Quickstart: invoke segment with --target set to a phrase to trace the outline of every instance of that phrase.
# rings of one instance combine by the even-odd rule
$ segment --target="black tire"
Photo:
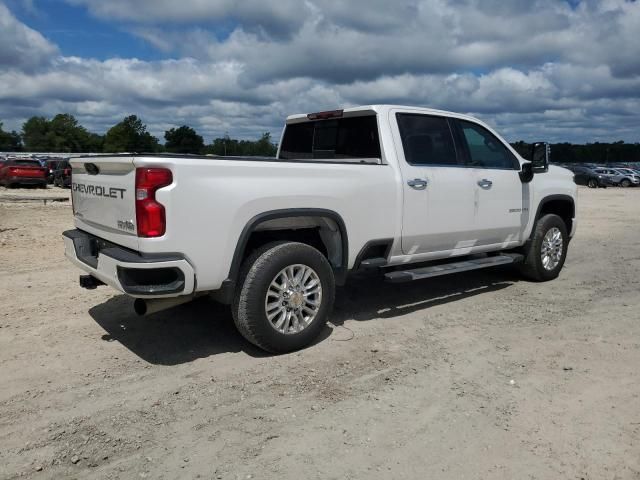
[[[626,179],[623,179],[620,184],[621,187],[626,188],[630,187],[631,185],[631,184],[630,180]]]
[[[232,312],[235,324],[240,333],[250,342],[262,349],[272,353],[283,353],[298,350],[308,345],[317,337],[326,323],[333,307],[335,292],[335,282],[332,268],[325,256],[316,249],[308,245],[295,242],[274,242],[261,247],[250,255],[242,266],[232,308]],[[279,331],[271,324],[266,315],[265,300],[268,288],[278,273],[288,266],[297,264],[308,266],[316,272],[322,288],[322,299],[316,315],[309,325],[299,332],[286,334]]]
[[[528,243],[525,247],[525,258],[523,262],[520,266],[520,273],[526,278],[531,280],[540,282],[547,281],[557,278],[564,264],[566,257],[569,239],[566,226],[562,218],[554,214],[547,214],[538,219],[534,227],[533,233]],[[553,228],[557,228],[560,232],[563,240],[562,245],[561,256],[558,263],[554,268],[550,269],[545,268],[541,259],[543,242],[545,235]]]
[[[590,179],[587,184],[588,187],[591,188],[597,188],[598,186],[598,182],[594,179]]]

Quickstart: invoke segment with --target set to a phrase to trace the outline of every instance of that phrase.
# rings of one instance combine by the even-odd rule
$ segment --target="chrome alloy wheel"
[[[265,299],[265,310],[267,318],[274,329],[284,334],[293,334],[301,332],[311,324],[317,315],[322,299],[322,286],[318,274],[307,265],[295,264],[286,267],[279,272],[272,281],[267,291]]]
[[[563,237],[561,231],[556,227],[554,227],[548,230],[543,239],[541,249],[541,259],[543,267],[547,270],[554,270],[561,260],[563,252]]]

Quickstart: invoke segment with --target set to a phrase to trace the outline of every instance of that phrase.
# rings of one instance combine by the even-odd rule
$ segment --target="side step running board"
[[[500,255],[448,263],[432,266],[418,268],[410,270],[398,271],[393,271],[385,274],[386,281],[394,283],[406,282],[444,275],[474,270],[496,266],[510,264],[518,262],[522,260],[524,256],[517,254],[504,254]]]
[[[360,268],[366,269],[370,269],[374,268],[383,267],[387,264],[387,260],[384,258],[371,258],[363,260],[360,264]]]

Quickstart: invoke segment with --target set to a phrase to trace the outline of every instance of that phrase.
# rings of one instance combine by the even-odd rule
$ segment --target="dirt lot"
[[[104,287],[94,291],[81,290],[77,283],[78,271],[64,259],[60,233],[72,225],[69,204],[0,204],[0,478],[94,478],[347,479],[433,478],[456,479],[640,479],[640,189],[580,190],[579,229],[560,279],[543,285],[521,281],[507,269],[465,274],[405,285],[389,285],[375,279],[353,282],[339,293],[333,321],[317,344],[297,354],[267,357],[236,334],[228,310],[206,299],[146,318],[135,317],[130,300]]]

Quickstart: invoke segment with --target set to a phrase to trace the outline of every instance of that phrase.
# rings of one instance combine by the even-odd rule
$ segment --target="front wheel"
[[[589,188],[597,188],[598,186],[598,182],[594,179],[590,179],[587,184]]]
[[[558,276],[565,262],[569,239],[565,222],[556,214],[546,214],[536,222],[532,236],[525,249],[525,258],[520,267],[521,273],[527,278],[536,281],[546,281],[554,279]]]
[[[620,184],[623,188],[627,188],[630,187],[631,183],[628,179],[623,179]]]
[[[316,249],[308,245],[295,242],[276,242],[264,246],[256,251],[244,262],[241,272],[232,310],[234,321],[239,331],[248,341],[265,350],[274,353],[284,353],[300,349],[312,342],[318,335],[327,321],[332,309],[335,295],[335,282],[332,268],[325,256]]]

